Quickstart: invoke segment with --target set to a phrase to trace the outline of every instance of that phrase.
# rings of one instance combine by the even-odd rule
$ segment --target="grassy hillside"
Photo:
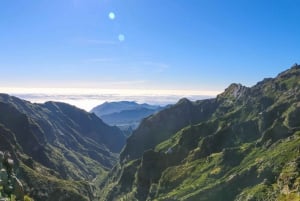
[[[300,66],[296,65],[290,69],[281,73],[275,78],[269,78],[262,81],[250,88],[237,84],[232,84],[221,94],[215,99],[193,102],[183,99],[177,104],[145,120],[128,140],[125,148],[121,154],[120,164],[111,173],[104,186],[103,195],[106,195],[100,200],[149,200],[170,201],[174,200],[205,201],[255,201],[266,200],[270,201],[299,200],[300,184]]]

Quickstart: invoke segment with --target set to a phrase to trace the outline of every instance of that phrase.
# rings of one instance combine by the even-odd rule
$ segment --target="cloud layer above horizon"
[[[146,91],[138,90],[116,90],[94,89],[83,89],[73,88],[69,89],[63,88],[44,88],[40,89],[36,88],[0,88],[0,92],[9,94],[34,103],[42,103],[50,101],[64,102],[85,110],[89,112],[92,108],[105,102],[124,101],[134,101],[138,103],[145,103],[159,105],[163,105],[172,104],[176,103],[179,99],[183,98],[187,98],[191,100],[199,100],[209,98],[216,96],[220,92],[214,91],[188,91],[180,90],[182,91],[170,90],[150,90]]]

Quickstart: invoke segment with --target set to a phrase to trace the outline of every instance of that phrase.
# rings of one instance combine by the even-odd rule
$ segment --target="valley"
[[[283,201],[299,201],[300,173],[300,66],[295,65],[274,78],[267,78],[252,87],[246,87],[240,84],[232,84],[222,93],[215,98],[193,101],[183,98],[173,105],[163,108],[148,105],[144,106],[158,111],[144,117],[130,136],[126,136],[120,128],[107,124],[96,115],[67,104],[58,102],[47,102],[43,104],[32,103],[6,94],[0,94],[0,150],[8,150],[16,162],[15,171],[17,176],[23,184],[25,193],[35,200],[86,200],[92,201],[96,200],[111,201],[115,200],[162,201],[178,200],[183,201],[217,201],[221,200],[234,201],[272,200]],[[100,106],[103,116],[142,107],[132,102],[109,103]],[[126,114],[122,119],[126,120]]]

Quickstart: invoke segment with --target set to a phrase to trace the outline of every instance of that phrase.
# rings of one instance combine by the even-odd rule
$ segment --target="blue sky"
[[[300,60],[300,28],[299,24],[300,16],[300,1],[294,0],[234,0],[230,1],[216,0],[25,0],[0,0],[0,60],[1,74],[0,87],[66,87],[120,89],[157,90],[178,90],[223,91],[230,83],[235,82],[250,86],[266,77],[273,77]],[[109,13],[114,13],[114,17],[109,18]]]

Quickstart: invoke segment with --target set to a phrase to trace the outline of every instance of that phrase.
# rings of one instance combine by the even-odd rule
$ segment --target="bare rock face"
[[[219,97],[227,98],[228,99],[237,100],[246,94],[249,88],[246,87],[240,84],[232,83],[234,84],[232,84],[226,89],[225,90],[222,94],[219,95]]]

